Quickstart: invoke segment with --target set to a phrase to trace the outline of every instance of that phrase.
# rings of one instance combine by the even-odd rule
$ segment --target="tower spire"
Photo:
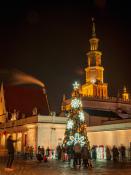
[[[98,47],[98,44],[99,40],[96,36],[96,32],[95,25],[94,18],[92,18],[92,36],[90,40],[89,39],[90,45],[90,50],[93,51],[97,51]]]
[[[90,49],[87,53],[88,65],[86,69],[85,68],[86,74],[86,84],[82,85],[81,88],[81,94],[84,96],[90,96],[94,97],[107,98],[108,96],[108,87],[107,83],[104,83],[103,72],[104,72],[104,68],[101,64],[101,58],[102,52],[98,50],[99,39],[96,35],[96,32],[94,18],[91,18],[91,38],[89,39],[90,45]]]
[[[94,20],[95,20],[93,16],[92,18],[92,37],[96,37],[96,33],[95,24]]]
[[[124,84],[123,91],[125,94],[127,91],[126,86]]]

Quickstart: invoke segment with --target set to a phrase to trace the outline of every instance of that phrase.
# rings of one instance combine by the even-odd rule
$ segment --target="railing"
[[[38,116],[31,116],[33,117],[29,117],[22,119],[11,121],[5,122],[7,123],[1,123],[0,125],[0,129],[8,128],[22,125],[26,124],[35,123],[38,121]]]
[[[67,117],[66,119],[66,117],[62,117],[50,116],[46,117],[46,118],[42,116],[38,116],[38,122],[49,123],[54,123],[58,124],[56,123],[62,124],[66,124]]]
[[[120,103],[127,104],[131,104],[131,100],[123,100],[122,98],[112,97],[105,97],[107,98],[103,97],[96,97],[88,96],[84,96],[83,95],[82,100],[91,100],[98,101],[109,102],[113,102],[117,103],[115,102]],[[67,104],[69,104],[71,99],[68,99],[64,102]]]
[[[1,123],[0,126],[0,130],[2,130],[6,128],[16,127],[17,126],[21,126],[26,124],[39,123],[39,122],[44,123],[52,123],[65,124],[67,119],[66,117],[62,117],[50,116],[33,116],[29,117],[22,119],[11,121],[9,121],[5,123]]]
[[[87,96],[89,97],[86,96],[81,98],[84,100],[90,100],[101,101],[114,102],[127,104],[131,104],[131,100],[123,100],[122,98],[112,97],[105,97],[107,98],[101,97],[95,97]]]

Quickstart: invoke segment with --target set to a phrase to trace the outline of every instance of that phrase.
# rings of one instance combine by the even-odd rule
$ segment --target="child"
[[[44,162],[47,162],[47,158],[45,154],[43,158]]]

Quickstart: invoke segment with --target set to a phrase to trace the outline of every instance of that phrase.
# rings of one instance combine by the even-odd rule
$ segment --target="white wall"
[[[120,146],[122,144],[126,146],[127,147],[131,146],[130,145],[131,139],[131,129],[127,130],[123,130],[109,131],[91,132],[88,132],[88,138],[90,142],[91,146],[94,145],[108,145],[112,147],[113,145]]]
[[[39,123],[38,126],[38,141],[37,145],[40,146],[44,146],[44,148],[47,148],[48,146],[53,149],[55,149],[59,142],[61,142],[61,144],[64,137],[65,129],[65,124],[55,124],[43,123]]]

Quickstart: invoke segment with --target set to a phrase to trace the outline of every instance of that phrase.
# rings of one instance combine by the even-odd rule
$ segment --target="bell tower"
[[[90,40],[89,38],[90,48],[90,49],[86,55],[87,55],[87,57],[88,65],[86,69],[85,67],[86,77],[86,82],[83,86],[82,84],[81,92],[83,96],[89,96],[96,97],[107,98],[108,94],[107,85],[108,87],[107,83],[104,83],[103,76],[104,68],[101,64],[101,60],[102,52],[98,50],[99,39],[96,36],[96,32],[94,18],[92,18],[92,36]]]

